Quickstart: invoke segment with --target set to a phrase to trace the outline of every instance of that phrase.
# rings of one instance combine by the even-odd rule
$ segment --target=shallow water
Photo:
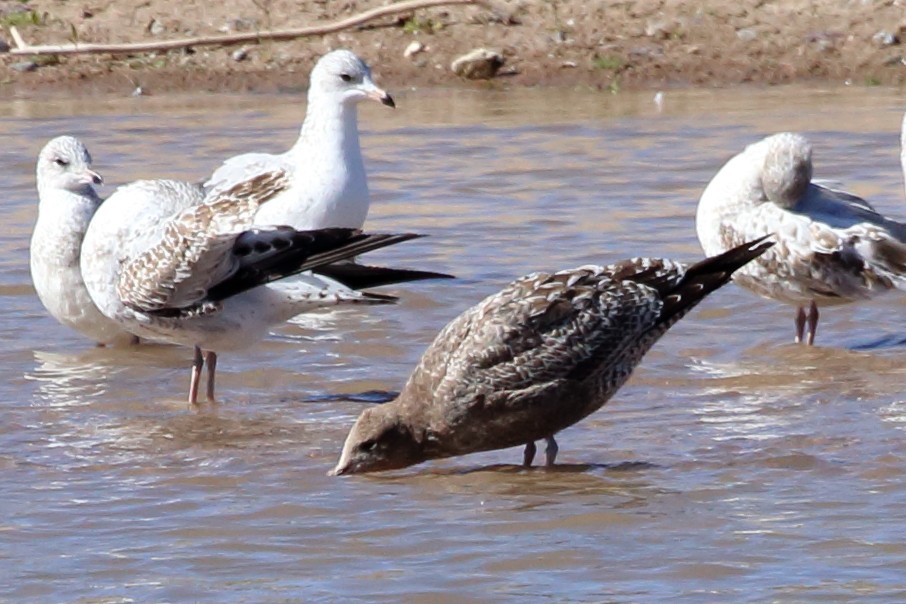
[[[561,435],[557,471],[519,470],[520,450],[505,450],[427,464],[396,473],[343,479],[327,477],[356,413],[399,389],[427,343],[454,315],[521,274],[643,254],[695,259],[700,253],[692,225],[697,197],[716,169],[743,146],[772,131],[806,131],[815,145],[816,176],[840,180],[893,215],[906,217],[897,147],[903,101],[895,91],[784,89],[668,92],[661,112],[649,95],[551,91],[489,92],[422,91],[398,94],[399,108],[363,107],[361,121],[373,196],[370,229],[428,232],[432,237],[372,254],[375,261],[457,273],[459,281],[407,285],[398,306],[340,313],[312,325],[289,325],[245,353],[224,354],[219,367],[220,407],[193,413],[183,402],[189,351],[149,347],[127,352],[96,349],[46,316],[29,283],[26,248],[35,213],[33,160],[46,139],[65,132],[84,138],[109,184],[145,177],[203,178],[226,155],[253,149],[281,150],[293,141],[304,108],[295,96],[174,97],[0,104],[0,171],[5,177],[6,227],[0,235],[0,328],[6,345],[0,351],[0,600],[78,602],[492,601],[496,600],[607,601],[892,601],[906,599],[906,401],[903,392],[906,327],[900,296],[825,311],[814,350],[791,345],[792,311],[728,285],[670,330],[610,405]]]

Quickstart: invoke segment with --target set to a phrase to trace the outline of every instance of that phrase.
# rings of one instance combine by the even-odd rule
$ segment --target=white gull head
[[[103,183],[102,177],[96,172],[92,170],[92,159],[85,145],[75,137],[69,136],[61,136],[53,139],[46,144],[39,154],[36,170],[37,185],[40,191],[55,189],[61,189],[76,193],[85,193],[94,185]]]
[[[312,72],[309,93],[309,103],[316,103],[318,99],[326,97],[344,104],[353,104],[368,99],[373,100],[394,108],[395,104],[390,95],[373,82],[369,66],[353,52],[340,48],[325,55],[317,62]]]

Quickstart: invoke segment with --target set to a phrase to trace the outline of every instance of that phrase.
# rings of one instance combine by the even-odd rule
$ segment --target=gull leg
[[[201,373],[204,365],[204,360],[201,349],[197,346],[194,346],[194,354],[191,372],[189,395],[188,402],[192,405],[197,405],[197,397]]]
[[[795,343],[802,343],[805,329],[806,319],[806,315],[803,307],[801,305],[798,309],[795,320],[796,332]]]
[[[208,368],[208,375],[206,395],[208,403],[214,403],[216,402],[214,394],[215,384],[215,376],[217,361],[217,354],[212,351],[204,351],[204,358]]]
[[[546,452],[546,466],[550,467],[554,466],[556,457],[558,453],[559,448],[553,436],[544,438],[547,444],[545,454]]]
[[[808,319],[807,318],[808,323],[807,342],[808,345],[813,345],[816,334],[817,325],[820,317],[817,305],[814,301],[812,301],[809,308]]]
[[[534,441],[529,441],[525,446],[523,460],[523,466],[527,468],[531,467],[534,457],[536,453],[536,446]]]

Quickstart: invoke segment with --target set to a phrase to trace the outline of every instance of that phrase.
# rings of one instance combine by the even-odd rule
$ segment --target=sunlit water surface
[[[335,314],[313,326],[289,325],[245,352],[222,355],[218,376],[222,405],[196,413],[183,402],[190,351],[149,347],[127,351],[98,349],[49,318],[32,290],[27,266],[28,240],[35,216],[34,158],[46,139],[66,132],[84,138],[109,184],[145,177],[203,178],[228,155],[250,150],[281,150],[292,144],[305,107],[297,96],[174,97],[0,104],[5,227],[0,234],[0,330],[3,336],[0,393],[0,600],[50,602],[525,601],[894,601],[906,599],[906,401],[903,297],[893,295],[863,306],[826,310],[814,350],[791,345],[792,311],[729,285],[667,333],[611,404],[561,435],[560,469],[521,471],[521,451],[511,449],[432,463],[391,474],[339,479],[326,476],[357,413],[399,389],[424,348],[447,321],[511,279],[533,270],[563,268],[645,254],[695,260],[700,254],[693,227],[696,198],[721,164],[748,143],[780,129],[806,131],[815,144],[816,176],[840,180],[890,214],[906,218],[898,149],[902,96],[887,90],[782,89],[668,92],[661,112],[647,95],[555,91],[402,93],[397,111],[367,105],[360,115],[373,199],[369,229],[425,232],[431,237],[370,255],[375,262],[453,272],[460,280],[399,287],[400,305]]]

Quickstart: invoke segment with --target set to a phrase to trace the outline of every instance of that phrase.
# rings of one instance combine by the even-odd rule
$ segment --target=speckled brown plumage
[[[351,429],[335,474],[395,469],[430,459],[522,445],[533,454],[535,440],[546,439],[553,450],[547,461],[553,463],[556,451],[553,435],[599,409],[624,383],[643,356],[662,335],[704,297],[727,282],[735,270],[767,250],[773,244],[759,240],[689,266],[672,260],[637,258],[606,266],[586,266],[553,274],[537,273],[520,279],[466,311],[444,328],[430,345],[395,402],[366,410]]]

